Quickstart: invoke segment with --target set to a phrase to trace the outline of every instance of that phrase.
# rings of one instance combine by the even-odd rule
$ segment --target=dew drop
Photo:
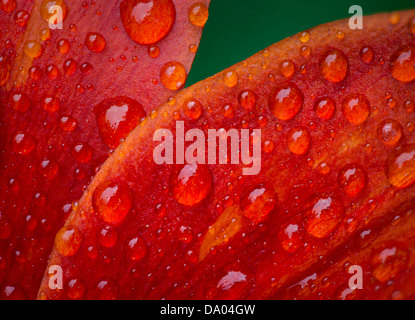
[[[45,73],[48,78],[52,80],[55,80],[59,75],[59,70],[56,65],[51,64],[46,67]]]
[[[153,58],[157,58],[159,56],[160,52],[160,50],[158,46],[156,45],[152,45],[148,47],[148,52],[149,56]]]
[[[59,253],[65,256],[71,256],[75,255],[78,251],[81,245],[82,241],[82,233],[75,227],[69,226],[65,226],[60,229],[55,238],[55,247]]]
[[[75,130],[77,126],[77,121],[74,117],[70,116],[63,116],[59,119],[58,123],[59,127],[63,130],[67,132],[71,132]]]
[[[10,58],[6,55],[0,55],[0,87],[5,85],[8,80],[10,76],[12,65]]]
[[[187,79],[187,75],[185,67],[179,62],[168,62],[161,68],[160,75],[161,81],[165,88],[174,91],[181,89],[184,86]]]
[[[398,121],[391,119],[387,119],[383,121],[382,121],[379,126],[377,131],[378,135],[382,142],[388,145],[396,145],[402,137],[403,131],[402,127]]]
[[[367,182],[367,178],[365,170],[360,165],[356,164],[349,164],[344,167],[339,171],[338,178],[338,183],[342,191],[349,196],[354,197],[360,194],[365,187]]]
[[[34,137],[29,133],[24,131],[19,131],[13,136],[12,141],[12,151],[17,154],[22,155],[26,155],[32,152],[34,149],[36,145],[36,141]]]
[[[371,264],[373,268],[372,274],[378,281],[382,282],[386,282],[392,279],[400,272],[405,269],[408,262],[409,257],[409,253],[407,249],[403,247],[396,243],[392,243],[388,244],[384,244],[381,248],[376,249],[371,258]]]
[[[28,12],[24,10],[19,10],[14,16],[14,22],[19,25],[19,26],[24,27],[26,26],[28,21],[30,17],[29,13]]]
[[[306,221],[305,226],[307,231],[313,236],[317,238],[324,238],[330,235],[337,227],[340,223],[344,214],[344,206],[342,202],[331,195],[315,195],[307,202],[306,209]]]
[[[304,43],[308,42],[310,38],[310,34],[309,33],[305,31],[305,32],[300,33],[299,38],[300,41]]]
[[[81,299],[83,296],[85,292],[86,287],[85,283],[82,280],[74,278],[76,279],[71,279],[67,284],[66,289],[65,287],[65,292],[68,298],[75,300],[77,299]]]
[[[322,76],[327,80],[334,83],[338,83],[342,81],[346,77],[348,69],[348,62],[347,58],[344,53],[337,49],[331,49],[325,53],[321,59],[319,65]]]
[[[365,96],[360,94],[353,94],[347,97],[346,97],[342,104],[342,108],[343,114],[348,122],[355,124],[360,124],[366,121],[370,113],[370,106],[369,102]]]
[[[72,157],[78,162],[80,163],[84,163],[89,162],[92,156],[92,149],[88,144],[82,143],[75,143],[71,148],[70,152]]]
[[[36,58],[40,57],[43,52],[43,48],[41,44],[37,41],[33,40],[28,40],[27,42],[26,40],[24,47],[24,51],[26,55],[32,58]]]
[[[282,226],[282,227],[278,233],[278,238],[280,243],[284,250],[288,252],[289,253],[293,253],[297,251],[303,244],[303,239],[298,224],[292,223],[287,223]]]
[[[293,128],[289,131],[287,139],[287,145],[290,151],[295,154],[300,155],[301,155],[307,152],[309,148],[310,144],[311,138],[309,131],[305,128],[301,127],[296,127],[298,128]]]
[[[269,107],[273,115],[280,120],[290,120],[298,113],[301,108],[303,104],[304,98],[302,93],[299,88],[295,85],[290,83],[291,84],[280,85],[273,89],[269,97]]]
[[[57,43],[57,48],[58,52],[62,54],[66,54],[69,51],[70,47],[70,42],[66,39],[59,39]]]
[[[81,63],[80,70],[83,74],[86,74],[90,72],[93,68],[93,67],[90,63],[87,62],[82,64]]]
[[[281,74],[287,79],[292,77],[295,71],[295,66],[293,62],[289,60],[284,60],[286,61],[281,62],[280,69]]]
[[[138,102],[130,98],[123,96],[125,97],[117,97],[104,100],[93,109],[95,113],[100,136],[105,144],[112,149],[114,149],[119,145],[121,140],[126,138],[129,133],[136,127],[141,119],[146,116],[143,106]]]
[[[202,27],[205,25],[209,15],[209,13],[208,9],[203,3],[199,2],[194,4],[189,8],[188,12],[188,16],[189,20],[193,25],[197,26]]]
[[[53,159],[47,158],[46,158],[42,160],[39,166],[39,173],[47,179],[49,179],[49,180],[55,177],[59,169],[59,166],[57,161]]]
[[[183,108],[185,115],[191,119],[196,120],[201,116],[203,108],[201,103],[199,101],[192,98],[190,98],[186,100],[183,105]]]
[[[256,97],[255,93],[251,90],[247,89],[248,90],[244,90],[239,94],[238,101],[240,105],[241,106],[247,111],[252,111],[254,108],[256,104]]]
[[[94,297],[99,300],[116,300],[118,295],[118,287],[117,283],[113,280],[108,278],[102,278],[97,284],[96,289],[95,287],[96,293]]]
[[[11,92],[9,97],[9,101],[14,110],[18,111],[19,112],[25,112],[30,108],[31,104],[29,97],[24,93],[20,92]]]
[[[227,87],[231,88],[236,86],[239,80],[239,78],[237,72],[233,70],[231,70],[227,72],[226,73],[224,76],[224,82]]]
[[[60,107],[60,102],[56,97],[52,96],[45,96],[41,99],[40,103],[43,109],[47,111],[52,113],[57,111]]]
[[[314,111],[315,109],[316,116],[320,118],[321,119],[327,120],[331,119],[335,111],[336,107],[335,103],[332,99],[327,97],[323,97],[316,101]]]
[[[66,75],[71,75],[76,71],[77,65],[76,61],[75,61],[72,59],[68,59],[64,62],[63,66],[63,70]]]
[[[103,221],[110,223],[118,223],[122,221],[130,211],[132,204],[132,194],[130,189],[128,185],[122,182],[118,183],[111,181],[107,181],[102,183],[94,190],[92,202],[95,210]]]
[[[396,80],[407,83],[413,81],[415,78],[415,46],[407,46],[398,50],[393,56],[391,62],[391,71],[392,75]]]
[[[138,236],[127,241],[126,246],[126,255],[127,259],[134,261],[140,261],[146,254],[146,245],[143,239],[139,236]]]
[[[50,40],[52,36],[51,32],[49,28],[44,28],[46,29],[42,29],[41,34],[41,39],[42,41],[46,41]]]
[[[176,11],[175,6],[172,0],[125,0],[121,2],[120,7],[121,18],[124,28],[131,39],[140,44],[153,44],[161,40],[168,34],[175,22],[176,16]]]
[[[118,239],[118,233],[116,229],[114,227],[110,226],[105,226],[98,232],[97,236],[98,242],[104,247],[110,248],[113,247],[116,243]]]
[[[28,72],[29,78],[36,81],[37,80],[39,80],[42,74],[41,68],[34,66],[30,68]]]
[[[104,37],[100,34],[95,32],[90,32],[86,34],[85,43],[87,47],[87,48],[93,52],[98,53],[104,50],[106,46],[106,42]]]
[[[208,166],[203,164],[187,164],[183,165],[177,165],[174,167],[170,176],[170,192],[177,202],[183,205],[190,206],[196,205],[206,198],[212,189],[213,183],[213,179],[212,174]]]
[[[371,63],[373,59],[374,55],[374,51],[372,47],[370,46],[365,46],[361,48],[360,53],[360,57],[363,62],[367,64]]]
[[[273,189],[268,186],[264,184],[260,184],[246,191],[242,196],[240,200],[240,207],[244,215],[248,218],[256,222],[259,222],[265,219],[265,218],[275,207],[277,202],[277,198]]]
[[[385,172],[390,184],[398,188],[405,188],[409,187],[415,183],[415,144],[409,144],[400,147],[391,153],[387,158],[385,168]]]

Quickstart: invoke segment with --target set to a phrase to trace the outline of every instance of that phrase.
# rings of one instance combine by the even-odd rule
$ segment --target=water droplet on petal
[[[278,238],[280,242],[280,243],[284,250],[290,253],[293,253],[297,251],[303,244],[303,238],[299,228],[298,224],[291,223],[287,223],[283,225],[278,234]]]
[[[305,154],[308,150],[310,145],[311,137],[309,131],[305,128],[300,127],[296,128],[293,128],[289,131],[287,139],[287,145],[290,151],[295,154],[300,155]]]
[[[383,244],[380,248],[376,249],[371,258],[371,264],[374,268],[372,274],[378,281],[382,282],[386,282],[392,279],[400,272],[404,270],[408,262],[409,257],[409,253],[407,249],[397,243],[391,243],[389,244]]]
[[[347,58],[344,53],[337,49],[331,49],[325,53],[321,59],[319,65],[322,76],[327,80],[334,83],[338,83],[342,81],[346,77],[348,69],[348,62]]]
[[[106,46],[106,42],[104,37],[100,34],[95,32],[90,32],[86,34],[85,43],[90,51],[98,53],[104,50]]]
[[[20,92],[11,92],[9,97],[9,101],[14,110],[21,112],[25,112],[30,108],[31,104],[29,97],[24,93]]]
[[[256,97],[255,93],[251,90],[247,89],[247,90],[242,91],[239,95],[238,99],[239,103],[246,111],[250,111],[253,110],[256,104]]]
[[[183,205],[192,206],[196,205],[206,198],[211,191],[213,184],[213,179],[212,174],[208,166],[203,164],[188,164],[184,165],[176,165],[173,170],[170,176],[170,191],[177,202]]]
[[[391,62],[391,72],[393,77],[397,80],[404,82],[412,82],[415,78],[415,46],[407,46],[400,49],[393,55]]]
[[[57,49],[61,54],[65,54],[69,51],[70,47],[70,42],[66,39],[59,39],[57,43]]]
[[[298,113],[301,108],[303,104],[304,98],[302,93],[296,85],[292,84],[287,84],[281,85],[273,89],[269,97],[269,107],[273,115],[277,118],[281,120],[290,120]]]
[[[24,47],[24,51],[26,55],[32,58],[38,58],[43,52],[43,48],[41,44],[37,41],[33,40],[28,40],[27,42],[26,40]]]
[[[176,16],[176,11],[175,6],[172,0],[123,0],[120,5],[121,20],[128,35],[136,42],[140,44],[153,44],[164,38],[169,32],[175,22]]]
[[[354,197],[360,194],[366,185],[367,179],[366,173],[361,165],[355,164],[349,164],[344,167],[339,171],[338,178],[338,183],[343,192],[352,197]]]
[[[347,97],[346,97],[342,104],[342,108],[343,114],[348,122],[355,124],[360,124],[366,121],[370,113],[370,106],[369,102],[365,96],[360,94],[353,94]]]
[[[292,77],[295,71],[295,66],[293,62],[289,60],[286,60],[282,62],[280,66],[280,71],[283,76],[288,79],[288,78]]]
[[[161,82],[167,89],[175,91],[180,89],[184,86],[187,79],[187,75],[185,67],[179,62],[167,62],[161,69],[160,74]]]
[[[41,105],[43,109],[49,112],[56,112],[60,107],[60,102],[56,97],[52,96],[44,96],[41,100]]]
[[[71,132],[75,130],[77,126],[77,120],[71,116],[62,116],[59,120],[58,124],[61,129],[68,132]]]
[[[12,151],[20,155],[26,155],[32,152],[34,149],[36,145],[36,141],[34,137],[29,133],[24,131],[19,131],[13,136],[12,141]]]
[[[118,237],[118,235],[117,231],[114,227],[110,226],[105,226],[98,232],[97,236],[98,242],[104,247],[110,248],[114,246],[117,241]]]
[[[381,141],[388,145],[396,145],[402,137],[403,131],[402,127],[398,121],[391,119],[387,119],[383,121],[379,124],[378,131],[378,135],[381,139]]]
[[[360,51],[360,56],[361,60],[367,64],[371,63],[373,59],[374,55],[374,51],[372,47],[370,46],[364,46],[366,47],[362,47],[362,48]]]
[[[313,236],[317,238],[324,238],[330,235],[337,227],[340,223],[343,217],[344,213],[344,206],[342,202],[331,195],[316,195],[309,200],[306,205],[306,222],[305,227],[308,232]]]
[[[153,58],[157,58],[159,56],[160,52],[160,50],[158,46],[156,45],[151,45],[150,47],[149,45],[148,52],[149,56]]]
[[[199,101],[192,98],[190,98],[186,100],[183,105],[183,108],[185,115],[191,119],[196,120],[200,118],[203,109],[202,105]]]
[[[316,101],[315,105],[315,109],[314,109],[317,116],[318,117],[322,119],[327,120],[331,119],[335,111],[336,106],[334,101],[330,98],[325,97]]]
[[[5,85],[8,80],[10,76],[12,65],[10,58],[6,55],[0,55],[0,87]]]
[[[237,85],[239,78],[237,72],[233,70],[226,72],[226,74],[224,76],[224,81],[225,85],[231,88]]]
[[[415,183],[415,144],[409,144],[400,147],[393,152],[389,155],[386,161],[385,172],[390,184],[398,188],[405,188],[409,187]]]
[[[30,17],[29,13],[28,12],[24,10],[20,10],[14,15],[14,19],[15,23],[21,26],[21,27],[25,27]]]
[[[208,19],[209,13],[208,9],[203,3],[199,2],[194,4],[189,8],[188,12],[188,16],[189,20],[192,24],[196,26],[203,27]]]
[[[240,207],[244,215],[250,219],[254,220],[256,222],[262,221],[275,207],[277,203],[277,199],[274,190],[268,186],[263,184],[260,184],[246,191],[242,196],[240,200]]]
[[[72,256],[77,253],[81,245],[82,241],[82,234],[77,228],[70,226],[65,226],[60,229],[55,238],[55,247],[59,253],[65,256]]]
[[[95,210],[103,221],[110,223],[117,223],[122,221],[130,211],[132,204],[132,194],[130,189],[128,185],[124,183],[118,183],[111,181],[106,182],[102,183],[94,190],[92,202]]]
[[[95,293],[94,297],[99,300],[116,300],[118,295],[118,287],[117,283],[113,280],[108,278],[102,278],[100,281],[99,280],[95,289],[96,293]]]
[[[119,145],[121,140],[126,138],[129,133],[136,127],[141,119],[146,116],[143,106],[138,102],[128,97],[117,97],[115,98],[107,99],[103,101],[94,108],[95,113],[100,136],[105,144],[110,148],[115,149]]]
[[[135,261],[138,261],[142,259],[146,254],[146,245],[143,239],[139,236],[138,236],[127,241],[126,248],[126,255],[127,259]]]
[[[92,149],[88,144],[80,143],[75,143],[71,148],[71,152],[70,150],[71,155],[74,159],[80,163],[84,163],[89,162],[92,156]]]
[[[64,73],[67,75],[71,75],[76,71],[77,65],[76,61],[75,61],[72,59],[68,59],[64,62],[63,67]]]
[[[80,299],[83,297],[86,287],[85,283],[82,280],[78,279],[71,279],[67,284],[66,289],[65,287],[65,292],[68,298],[76,300],[76,299]]]

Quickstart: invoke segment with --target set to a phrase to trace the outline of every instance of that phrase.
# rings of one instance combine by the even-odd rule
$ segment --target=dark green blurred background
[[[415,8],[415,0],[291,0],[211,0],[209,20],[206,24],[200,46],[187,82],[187,86],[211,76],[224,69],[247,58],[270,45],[296,33],[327,22],[350,17],[348,11],[350,6],[356,4],[361,6],[365,15],[381,12],[385,12]]]

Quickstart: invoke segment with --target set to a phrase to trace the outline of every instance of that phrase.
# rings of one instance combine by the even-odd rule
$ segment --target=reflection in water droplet
[[[293,84],[286,84],[284,85],[280,85],[273,89],[269,97],[269,107],[273,115],[277,118],[281,120],[290,120],[298,113],[302,106],[304,101],[303,94],[297,86]]]
[[[386,160],[385,169],[386,176],[387,176],[390,183],[394,186],[398,188],[405,188],[409,187],[415,183],[415,144],[409,144],[400,147],[390,154]]]

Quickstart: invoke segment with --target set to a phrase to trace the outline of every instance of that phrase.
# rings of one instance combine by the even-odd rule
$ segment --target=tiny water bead
[[[138,261],[142,259],[146,254],[147,248],[146,250],[146,245],[142,237],[138,236],[131,239],[127,241],[125,250],[127,259],[134,261]]]
[[[65,290],[67,297],[74,300],[82,298],[84,294],[86,289],[86,285],[85,284],[82,280],[78,279],[71,279],[67,284]]]
[[[56,45],[57,47],[58,52],[62,54],[66,54],[69,51],[70,47],[70,42],[66,39],[61,39],[59,40],[58,40]]]
[[[227,72],[226,72],[224,76],[224,82],[227,87],[231,88],[236,86],[239,80],[239,77],[236,71],[232,70],[231,70]]]
[[[67,9],[66,4],[63,0],[44,0],[40,8],[40,12],[43,19],[47,22],[51,22],[55,24],[62,22],[66,17],[67,13]],[[51,19],[55,14],[56,11],[54,10],[49,11],[52,6],[60,6],[62,9],[62,21],[58,19],[61,17],[58,15],[55,16],[56,18],[54,21],[50,21]]]
[[[282,226],[278,233],[278,239],[283,249],[289,253],[293,253],[297,251],[303,244],[303,239],[298,224],[291,223],[287,223]]]
[[[204,164],[187,164],[183,165],[175,165],[171,173],[169,181],[170,191],[175,200],[182,205],[191,206],[196,205],[206,198],[211,191],[213,186],[213,179],[212,174],[208,166]]]
[[[186,100],[183,105],[183,108],[185,115],[191,119],[196,120],[201,116],[203,108],[201,103],[199,101],[192,98],[190,98]]]
[[[161,40],[168,34],[175,22],[176,16],[176,11],[175,6],[172,0],[123,0],[120,5],[121,20],[125,30],[131,39],[140,44],[153,44]]]
[[[334,114],[336,107],[335,103],[332,99],[327,97],[323,97],[316,101],[314,111],[315,109],[316,116],[320,118],[321,119],[327,120],[331,119]]]
[[[48,28],[44,28],[46,29],[42,29],[40,36],[41,36],[41,40],[43,41],[47,41],[51,39],[52,35],[51,30]]]
[[[18,131],[12,138],[12,151],[17,154],[22,155],[26,155],[32,152],[34,149],[36,145],[36,141],[34,137],[29,133],[24,131]]]
[[[366,121],[369,116],[370,112],[370,106],[369,102],[365,96],[360,94],[352,94],[345,98],[342,104],[342,111],[347,121],[353,124],[360,124]]]
[[[319,64],[320,71],[322,76],[327,80],[333,83],[338,83],[342,81],[346,77],[348,69],[348,60],[344,53],[337,49],[331,49],[325,53],[322,57]]]
[[[179,62],[167,62],[161,69],[160,73],[160,77],[161,81],[165,88],[174,91],[181,89],[184,86],[187,79],[187,73],[185,67]]]
[[[32,58],[37,58],[41,56],[43,52],[43,48],[41,44],[38,41],[34,40],[29,40],[25,42],[24,47],[24,53],[28,56]]]
[[[315,195],[307,202],[306,209],[305,228],[311,235],[317,238],[324,238],[330,235],[335,230],[342,220],[344,213],[344,205],[340,200],[329,194],[328,195],[322,194],[324,195]]]
[[[158,46],[156,45],[152,45],[148,47],[148,52],[149,56],[153,58],[157,58],[159,56],[160,52],[160,50]]]
[[[277,202],[277,198],[275,192],[271,187],[264,184],[260,184],[246,191],[242,196],[240,200],[240,207],[244,215],[248,218],[257,222],[264,220],[267,215],[276,207]]]
[[[48,78],[52,80],[54,80],[58,77],[60,73],[59,70],[56,65],[52,64],[46,67],[45,73]]]
[[[5,85],[8,80],[10,76],[12,65],[11,59],[6,55],[1,54],[0,57],[0,87]]]
[[[47,111],[52,113],[57,111],[60,107],[60,100],[53,96],[45,96],[41,99],[40,103],[43,109]]]
[[[30,15],[27,11],[23,10],[19,10],[14,16],[14,22],[19,25],[19,26],[24,27],[26,26],[28,21],[30,17]]]
[[[85,44],[89,50],[93,52],[98,53],[104,50],[106,46],[106,41],[104,37],[99,33],[93,32],[88,32],[85,39]]]
[[[366,47],[362,47],[360,51],[360,57],[363,62],[367,64],[371,63],[374,57],[374,51],[372,47],[370,46],[364,46]]]
[[[78,124],[76,119],[74,117],[70,116],[63,116],[59,119],[58,123],[59,127],[63,130],[67,132],[71,132],[75,130]]]
[[[239,104],[247,111],[252,111],[254,108],[256,104],[256,97],[255,93],[251,90],[247,89],[248,90],[244,90],[239,94],[238,99]]]
[[[301,91],[295,84],[290,83],[288,84],[280,85],[273,89],[269,97],[269,106],[270,110],[275,117],[280,120],[290,120],[298,113],[302,106],[304,101],[303,93]]]
[[[396,80],[407,83],[413,81],[415,78],[415,46],[410,45],[402,48],[397,51],[393,56],[391,62],[391,71],[392,75]]]
[[[302,127],[298,127],[296,128],[292,128],[289,132],[287,138],[287,145],[290,151],[295,154],[300,155],[305,154],[308,150],[310,145],[311,137],[309,132],[306,128]]]
[[[110,248],[114,246],[116,243],[118,239],[118,233],[116,229],[114,227],[110,226],[105,226],[100,230],[98,231],[97,236],[98,242],[104,247]]]
[[[208,9],[203,3],[199,2],[194,4],[189,8],[188,12],[188,16],[189,20],[193,25],[197,26],[202,27],[205,25],[209,15],[209,13]]]
[[[86,74],[90,72],[93,68],[93,67],[90,63],[86,62],[80,65],[80,71],[84,74]]]
[[[102,220],[108,223],[118,223],[122,221],[131,210],[133,200],[131,190],[128,185],[122,182],[107,181],[100,184],[94,191],[92,201],[94,209]]]
[[[1,0],[0,3],[0,9],[7,13],[13,12],[16,8],[16,0]]]
[[[92,156],[92,149],[88,144],[82,143],[75,143],[71,148],[70,153],[73,158],[78,162],[80,163],[84,163],[89,162]]]
[[[398,148],[389,155],[386,161],[385,168],[385,172],[390,184],[398,188],[405,188],[409,187],[415,183],[415,144],[408,144]]]
[[[97,124],[100,136],[105,144],[112,149],[114,149],[119,145],[121,140],[126,138],[129,133],[136,127],[141,119],[146,116],[143,106],[138,102],[130,98],[123,96],[125,97],[117,97],[104,100],[93,109],[96,116]]]
[[[300,33],[299,38],[300,41],[304,43],[308,42],[310,38],[310,34],[309,33],[305,31],[305,32]]]
[[[344,167],[339,171],[338,178],[338,183],[342,191],[349,196],[354,197],[358,195],[362,192],[366,185],[367,181],[367,176],[365,171],[361,165],[355,164],[349,164]]]
[[[9,101],[13,109],[19,112],[25,112],[30,108],[31,104],[29,97],[24,93],[20,92],[11,92],[9,97]]]
[[[294,63],[290,60],[286,60],[282,62],[281,61],[280,70],[281,74],[286,78],[288,79],[288,78],[292,77],[295,71],[295,67]]]
[[[386,282],[392,279],[400,272],[404,270],[408,262],[409,258],[409,254],[408,249],[396,243],[390,243],[388,244],[383,244],[380,248],[376,249],[371,258],[371,264],[373,268],[372,274],[378,281],[382,282]]]
[[[379,126],[377,132],[378,130],[378,135],[382,142],[388,145],[396,145],[402,137],[403,131],[402,127],[398,121],[391,119],[387,119],[383,121],[382,121]]]
[[[67,256],[71,256],[75,255],[78,251],[82,243],[83,238],[81,233],[76,227],[70,226],[65,226],[60,229],[55,238],[55,246],[58,252],[62,255]]]

